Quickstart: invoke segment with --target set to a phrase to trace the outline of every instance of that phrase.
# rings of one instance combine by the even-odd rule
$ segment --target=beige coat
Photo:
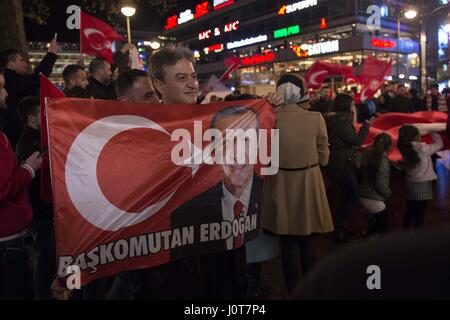
[[[318,166],[307,170],[299,171],[284,171],[280,169],[279,173],[275,176],[268,177],[264,191],[262,227],[278,235],[309,235],[313,233],[325,233],[333,231],[333,224],[323,179],[320,167]],[[329,158],[329,145],[325,121],[320,113],[306,111],[293,103],[282,108],[277,115],[277,127],[280,131],[280,168],[291,169],[308,167],[319,163],[322,166],[327,166]]]

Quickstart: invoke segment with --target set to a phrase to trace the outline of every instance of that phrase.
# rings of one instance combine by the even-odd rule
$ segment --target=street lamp
[[[410,19],[408,20],[415,19],[417,17],[418,13],[417,9],[415,7],[411,7],[411,6],[406,8],[404,14],[405,18]]]
[[[421,85],[424,94],[427,90],[427,80],[426,57],[426,29],[428,20],[434,15],[442,10],[450,8],[450,3],[447,4],[434,9],[428,15],[422,14],[421,29],[420,38],[421,58],[420,62],[421,66]],[[419,12],[417,8],[411,5],[405,12],[405,17],[408,19],[413,19],[417,17]],[[444,27],[450,29],[450,22],[447,17],[446,26]]]
[[[121,9],[122,14],[127,17],[126,18],[127,23],[128,43],[132,44],[131,43],[131,25],[130,18],[135,15],[136,11],[136,5],[134,1],[132,0],[128,0],[123,2]]]
[[[152,41],[150,45],[150,46],[153,50],[157,50],[160,49],[161,45],[162,44],[158,41]]]

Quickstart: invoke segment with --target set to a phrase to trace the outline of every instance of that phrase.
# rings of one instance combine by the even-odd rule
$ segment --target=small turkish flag
[[[63,93],[53,85],[53,83],[43,75],[40,73],[40,84],[41,126],[40,133],[41,131],[41,149],[45,150],[46,148],[48,151],[48,134],[46,112],[46,107],[48,99],[60,98],[65,97]],[[47,202],[51,203],[53,202],[52,195],[52,190],[50,170],[49,156],[48,152],[43,155],[43,159],[41,169],[41,199]]]
[[[309,88],[314,89],[320,89],[320,88],[324,82],[329,76],[340,75],[354,74],[355,70],[354,68],[338,64],[333,64],[317,60],[313,64],[305,75],[305,79],[308,84]]]
[[[76,265],[81,268],[83,285],[99,278],[106,277],[128,270],[140,269],[165,264],[175,258],[171,254],[174,249],[197,245],[200,251],[212,249],[206,240],[193,235],[190,229],[200,230],[203,225],[208,225],[217,210],[222,213],[221,195],[217,198],[210,196],[212,191],[222,190],[223,166],[191,160],[203,157],[209,143],[203,141],[205,132],[211,128],[212,123],[230,115],[220,113],[223,109],[244,111],[245,116],[234,115],[234,125],[238,127],[252,125],[267,132],[274,128],[275,118],[273,108],[264,100],[225,103],[214,105],[151,105],[144,103],[128,103],[96,100],[64,98],[50,101],[48,105],[48,116],[54,198],[57,255],[59,263],[59,276],[64,277],[67,266]],[[179,227],[174,222],[172,213],[177,212],[182,220],[186,217],[185,211],[179,209],[189,204],[194,218]],[[174,160],[180,153],[177,148],[181,145],[188,147],[187,160]],[[249,220],[236,227],[246,229],[257,225],[255,217],[255,223]],[[235,166],[230,169],[240,177],[244,166]],[[261,207],[250,201],[249,210],[256,210]],[[189,137],[180,142],[180,132]],[[251,171],[258,175],[257,164]],[[261,196],[252,193],[251,200]],[[223,219],[221,215],[216,225],[220,225]]]
[[[222,76],[219,80],[219,82],[223,80],[227,80],[229,79],[231,74],[237,70],[242,64],[241,58],[233,56],[224,60],[224,63],[227,68],[229,68],[227,70]]]
[[[112,42],[118,40],[116,41],[125,40],[121,35],[117,34],[113,28],[104,22],[94,17],[82,12],[81,15],[80,40],[81,52],[91,56],[102,57],[111,64],[113,61]]]
[[[393,60],[385,61],[379,60],[371,55],[369,55],[366,60],[362,68],[360,77],[360,81],[362,85],[361,97],[361,101],[363,102],[374,97],[375,95],[380,89],[384,83],[386,77],[390,75],[392,71],[392,66]]]

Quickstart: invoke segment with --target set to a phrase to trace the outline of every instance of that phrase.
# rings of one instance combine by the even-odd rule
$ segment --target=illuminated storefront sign
[[[230,23],[229,23],[222,27],[223,28],[218,27],[214,28],[214,32],[212,32],[211,28],[210,30],[204,31],[199,33],[199,40],[202,40],[209,39],[213,36],[220,36],[222,31],[226,33],[234,31],[237,31],[239,28],[239,21],[235,21]]]
[[[280,29],[274,31],[274,38],[277,39],[286,37],[300,33],[300,28],[297,24],[296,26],[292,26],[288,28],[284,28]]]
[[[167,21],[165,28],[167,30],[176,27],[176,26],[201,17],[209,13],[209,4],[208,0],[196,5],[195,12],[196,13],[192,13],[192,10],[189,9],[179,14],[179,16],[175,15],[168,18]]]
[[[371,40],[371,44],[375,47],[382,48],[394,48],[397,46],[396,42],[391,40],[374,38],[374,39]]]
[[[334,41],[330,41],[312,44],[304,44],[300,46],[293,46],[292,48],[295,53],[298,57],[306,57],[324,54],[335,52],[339,52],[339,40],[332,40]]]
[[[204,48],[204,50],[205,54],[221,52],[224,48],[223,44],[217,44]]]
[[[257,43],[266,41],[268,40],[268,36],[266,35],[259,35],[261,36],[249,38],[238,41],[237,41],[230,43],[227,44],[227,49],[232,49],[249,45]]]
[[[178,19],[178,23],[179,25],[187,22],[194,19],[194,16],[191,10],[189,9],[181,13],[180,14]]]
[[[209,31],[200,32],[199,35],[199,40],[203,40],[208,39],[211,37],[211,30],[207,30]]]
[[[166,31],[167,30],[177,26],[178,24],[178,17],[179,16],[175,15],[173,16],[172,16],[167,19],[167,23],[165,27]]]
[[[214,10],[217,10],[229,5],[233,4],[234,2],[234,0],[214,0],[213,4],[214,8]]]
[[[247,57],[242,60],[242,64],[247,66],[250,65],[257,65],[259,64],[272,62],[274,61],[276,56],[275,53],[271,52],[263,55],[256,55],[249,57]]]
[[[196,6],[196,11],[194,15],[194,18],[200,18],[200,17],[209,13],[209,3],[208,1],[204,1]]]
[[[288,14],[308,8],[315,6],[318,4],[318,0],[305,0],[299,2],[281,7],[278,13],[278,15],[283,15]]]

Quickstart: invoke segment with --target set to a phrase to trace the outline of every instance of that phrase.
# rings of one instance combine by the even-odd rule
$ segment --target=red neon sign
[[[320,27],[322,29],[327,29],[328,27],[327,23],[327,19],[325,18],[321,18],[321,22]]]
[[[270,53],[266,53],[263,55],[256,55],[249,57],[247,57],[242,60],[242,64],[245,65],[257,65],[259,64],[271,62],[275,60],[275,53],[271,52]]]
[[[207,54],[211,52],[217,52],[222,51],[224,47],[223,48],[223,44],[215,44],[217,45],[213,45],[205,48],[204,51]]]
[[[396,42],[391,40],[374,38],[374,39],[371,40],[371,44],[376,47],[381,48],[395,48],[397,44],[396,43]]]
[[[234,3],[234,0],[214,0],[214,10],[217,10],[232,4]]]
[[[178,17],[179,16],[175,15],[170,17],[167,19],[167,25],[165,27],[166,30],[170,29],[177,26],[178,24]]]
[[[206,1],[201,3],[196,6],[196,10],[194,16],[194,18],[198,18],[202,16],[207,14],[209,11],[209,5],[208,1]]]

